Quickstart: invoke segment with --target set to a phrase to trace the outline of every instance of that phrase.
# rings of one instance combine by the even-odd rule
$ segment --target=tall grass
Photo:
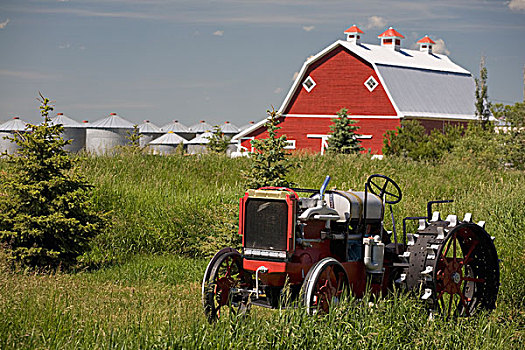
[[[248,160],[214,156],[190,157],[137,156],[84,158],[80,165],[95,187],[95,201],[98,207],[112,210],[113,227],[98,237],[85,261],[102,265],[101,269],[73,274],[33,275],[0,271],[0,349],[17,348],[265,348],[289,349],[293,348],[448,349],[464,348],[481,349],[523,348],[525,323],[525,246],[523,236],[525,223],[525,172],[493,170],[462,163],[429,164],[393,159],[376,162],[360,156],[323,157],[319,156],[296,156],[293,161],[302,166],[293,168],[291,179],[301,187],[318,188],[327,174],[332,176],[332,186],[342,189],[362,190],[367,176],[373,173],[383,173],[395,179],[403,190],[404,199],[394,207],[399,233],[403,216],[426,214],[426,201],[437,199],[455,199],[454,203],[438,207],[444,215],[472,212],[475,220],[485,220],[488,233],[494,236],[501,263],[501,285],[497,308],[494,312],[476,317],[448,322],[437,317],[431,321],[421,304],[409,295],[397,295],[381,299],[346,300],[325,317],[308,317],[303,309],[269,310],[254,308],[248,316],[222,319],[215,325],[207,325],[200,303],[200,280],[207,262],[205,257],[225,245],[238,245],[237,226],[238,198],[244,194],[246,183],[240,173],[248,167]]]

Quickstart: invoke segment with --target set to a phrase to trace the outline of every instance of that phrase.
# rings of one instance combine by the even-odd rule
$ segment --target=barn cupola
[[[378,37],[381,41],[381,46],[388,47],[392,49],[392,50],[399,51],[401,43],[401,39],[404,39],[404,36],[391,27],[390,28],[378,36]]]
[[[360,44],[360,42],[361,34],[365,33],[361,30],[354,24],[353,26],[352,26],[343,32],[346,36],[346,40],[351,43]]]
[[[432,48],[434,44],[437,44],[431,39],[430,39],[428,35],[425,35],[423,38],[418,41],[417,42],[417,43],[419,46],[420,51],[425,52],[429,54],[432,54]]]

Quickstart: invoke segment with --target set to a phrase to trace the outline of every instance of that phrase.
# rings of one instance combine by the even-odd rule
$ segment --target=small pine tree
[[[129,142],[128,146],[124,146],[126,151],[130,150],[130,153],[134,154],[141,153],[143,149],[140,146],[140,139],[143,135],[140,134],[139,125],[135,124],[132,131],[127,131],[127,135],[126,138]]]
[[[283,187],[292,185],[286,178],[288,172],[292,165],[287,157],[289,155],[286,151],[287,139],[285,135],[278,136],[277,131],[281,128],[276,125],[280,124],[280,115],[272,106],[272,110],[267,110],[268,118],[265,124],[268,133],[268,137],[264,139],[255,139],[250,142],[255,151],[251,156],[252,163],[250,171],[247,175],[250,182],[250,187],[255,188],[263,186],[270,186]]]
[[[230,143],[230,138],[225,136],[221,129],[219,125],[215,125],[213,131],[212,136],[208,137],[209,141],[206,146],[209,151],[213,153],[221,154],[225,153]]]
[[[50,125],[49,112],[53,110],[48,99],[40,94],[42,125],[27,125],[25,133],[13,136],[12,141],[20,147],[16,155],[7,155],[6,162],[9,170],[1,173],[0,194],[0,244],[9,260],[30,267],[43,267],[70,266],[75,263],[78,256],[87,250],[90,239],[105,228],[106,222],[105,215],[96,212],[90,200],[91,187],[75,168],[75,159],[70,157],[62,147],[70,141],[64,141],[60,135],[64,128],[60,125]]]
[[[476,99],[475,105],[476,109],[476,115],[480,121],[484,128],[486,128],[491,113],[490,110],[491,105],[488,101],[488,88],[487,84],[488,74],[487,68],[485,66],[485,57],[482,57],[480,63],[480,77],[475,79],[476,87],[475,95]]]
[[[356,138],[356,133],[359,129],[359,127],[355,125],[356,121],[349,118],[347,113],[347,109],[342,108],[338,113],[338,116],[332,120],[333,124],[329,126],[331,131],[328,141],[328,152],[331,154],[353,154],[358,153],[364,149],[361,145],[361,141]]]

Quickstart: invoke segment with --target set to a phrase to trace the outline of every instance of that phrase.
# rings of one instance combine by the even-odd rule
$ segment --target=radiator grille
[[[282,200],[276,200],[257,198],[249,198],[246,203],[245,214],[244,241],[245,248],[251,248],[286,251],[287,246],[288,207],[286,202]]]

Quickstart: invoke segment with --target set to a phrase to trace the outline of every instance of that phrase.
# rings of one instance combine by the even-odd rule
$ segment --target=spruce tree
[[[267,130],[268,137],[264,139],[255,139],[250,142],[255,151],[251,155],[252,162],[250,172],[248,176],[250,183],[250,187],[255,188],[266,186],[286,187],[291,185],[291,182],[286,179],[288,172],[292,165],[287,157],[289,155],[286,151],[287,141],[286,135],[278,136],[278,130],[282,128],[277,126],[280,122],[280,115],[272,106],[272,110],[267,111],[268,117],[265,126]]]
[[[476,109],[476,115],[485,129],[486,127],[491,113],[490,110],[491,105],[488,101],[488,88],[487,84],[488,74],[487,68],[485,66],[485,57],[482,57],[480,63],[480,77],[475,79],[476,87],[475,95],[476,99],[475,105]]]
[[[349,118],[347,109],[342,108],[338,113],[338,116],[332,120],[333,124],[329,126],[331,131],[328,141],[327,139],[328,146],[327,153],[334,154],[353,154],[358,153],[365,149],[361,146],[361,142],[356,138],[356,133],[359,129],[359,127],[355,125],[356,121]]]
[[[0,246],[9,260],[18,262],[25,266],[34,267],[67,267],[75,264],[77,257],[88,249],[90,239],[105,228],[106,222],[105,215],[94,211],[90,196],[92,188],[80,174],[75,166],[76,161],[62,147],[70,142],[62,140],[63,125],[50,125],[49,114],[53,109],[48,99],[40,95],[40,108],[43,121],[40,125],[28,124],[24,133],[13,136],[12,141],[20,146],[17,155],[6,155],[7,171],[2,172],[0,178]]]
[[[208,137],[209,141],[206,146],[209,151],[213,153],[221,154],[225,153],[230,143],[230,138],[225,136],[221,129],[219,125],[215,125],[212,134],[212,136]]]

